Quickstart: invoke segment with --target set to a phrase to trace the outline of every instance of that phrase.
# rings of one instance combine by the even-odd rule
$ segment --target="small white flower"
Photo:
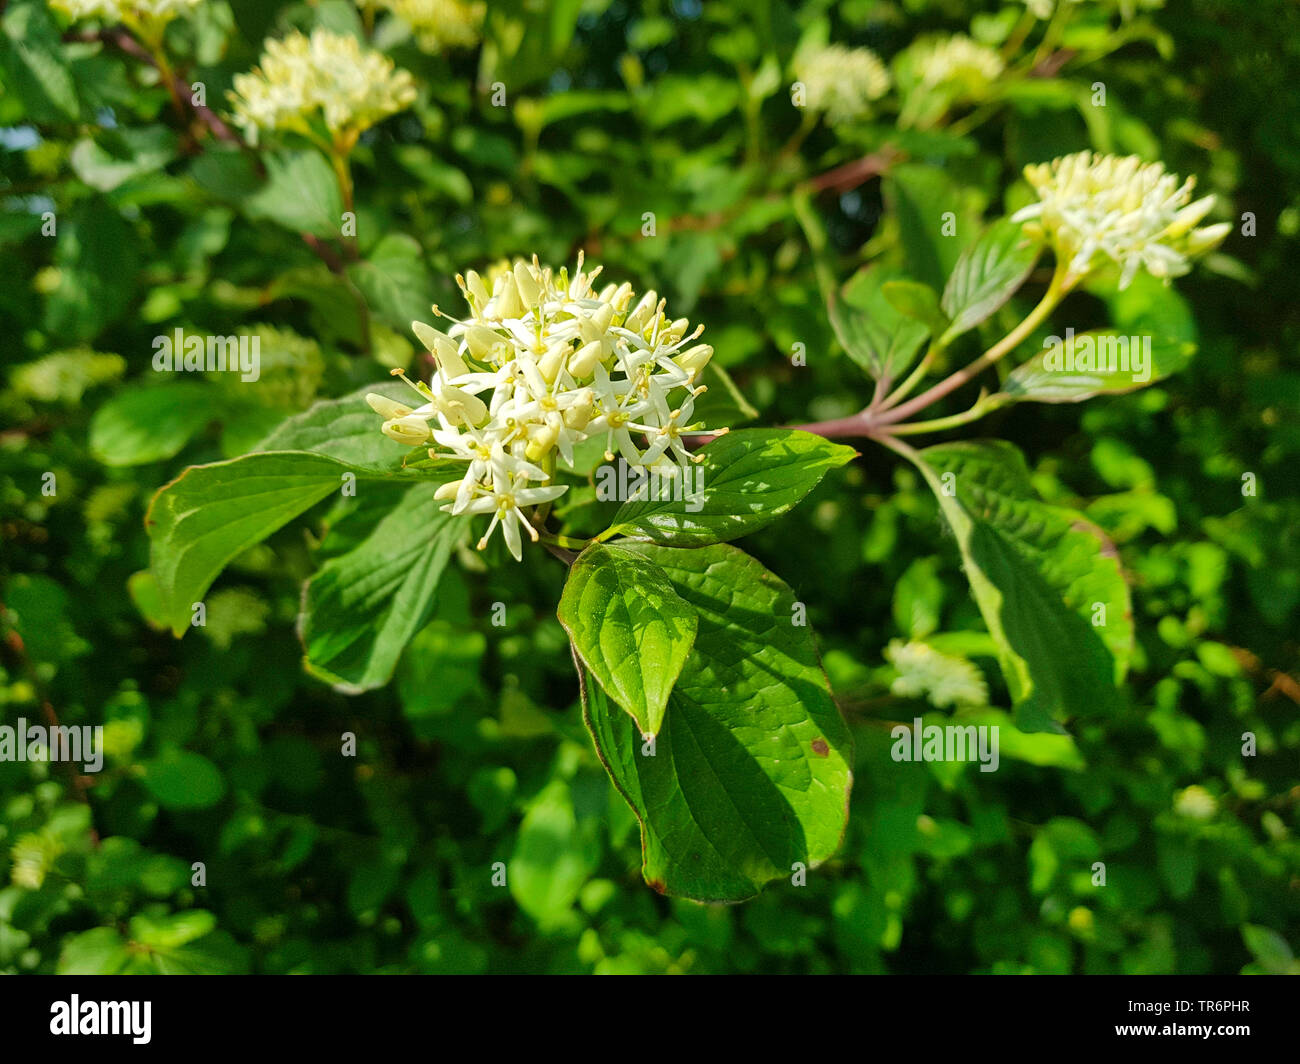
[[[522,546],[519,526],[526,528],[533,542],[538,539],[538,534],[522,511],[521,507],[538,505],[558,498],[567,488],[556,485],[528,488],[529,478],[526,473],[512,475],[493,469],[492,488],[482,488],[482,494],[468,502],[461,511],[468,514],[493,514],[491,523],[477,546],[481,550],[485,548],[493,531],[500,525],[508,548],[516,561],[522,561]]]
[[[870,112],[872,103],[885,95],[891,84],[889,72],[876,54],[868,48],[849,48],[839,44],[832,44],[825,47],[806,50],[796,57],[794,65],[795,74],[806,90],[805,105],[813,111],[824,112],[831,125],[866,117]]]
[[[942,708],[959,704],[986,705],[988,698],[987,686],[978,668],[967,659],[942,653],[923,643],[892,640],[884,654],[900,673],[891,686],[891,692],[900,697],[928,699],[934,706]]]
[[[1119,288],[1128,288],[1139,267],[1164,280],[1188,272],[1192,258],[1219,244],[1232,228],[1227,223],[1194,229],[1213,207],[1213,195],[1192,202],[1193,177],[1181,182],[1159,163],[1144,163],[1136,156],[1095,155],[1086,151],[1026,167],[1024,174],[1039,196],[1038,201],[1013,214],[1012,221],[1023,222],[1027,235],[1045,238],[1067,268],[1067,282],[1075,283],[1109,260],[1122,267]]]
[[[1218,802],[1210,792],[1200,785],[1192,785],[1177,793],[1174,803],[1174,809],[1177,814],[1186,818],[1203,821],[1211,820],[1218,812]]]

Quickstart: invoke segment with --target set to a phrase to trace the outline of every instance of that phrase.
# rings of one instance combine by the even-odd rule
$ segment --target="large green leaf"
[[[93,197],[80,203],[58,219],[58,237],[54,252],[57,285],[48,292],[44,324],[50,333],[60,337],[62,343],[91,339],[125,312],[132,298],[139,275],[139,242],[134,230],[108,201],[101,197]]]
[[[699,546],[728,541],[760,529],[797,505],[820,481],[827,471],[849,462],[857,454],[852,448],[835,444],[808,432],[779,429],[745,429],[717,438],[701,451],[704,460],[687,471],[683,498],[649,499],[624,502],[602,539],[617,534],[677,546]]]
[[[278,452],[247,455],[240,458],[190,468],[157,493],[145,518],[151,541],[151,560],[165,615],[176,635],[182,635],[189,625],[192,605],[200,600],[226,563],[344,485],[347,474],[360,478],[377,476],[326,456],[305,452]]]
[[[609,695],[632,715],[642,733],[651,736],[659,732],[669,697],[694,642],[698,624],[696,612],[686,604],[657,565],[629,546],[595,544],[583,552],[571,567],[557,613],[581,659]]]
[[[579,818],[570,786],[564,780],[552,780],[533,800],[521,823],[508,870],[510,892],[521,908],[546,928],[561,921],[576,900],[583,885],[599,866],[601,822],[591,815]]]
[[[950,175],[939,167],[917,163],[908,163],[892,167],[882,184],[883,195],[892,214],[897,218],[905,265],[908,274],[938,291],[942,289],[960,254],[979,232],[979,216],[972,203],[971,193],[960,188]]]
[[[99,139],[81,138],[72,149],[69,160],[78,177],[92,187],[104,192],[111,191],[132,178],[160,170],[176,157],[177,135],[162,125],[151,125],[135,129],[128,128],[100,134]]]
[[[133,466],[167,459],[177,454],[210,420],[215,406],[212,389],[195,381],[171,381],[155,387],[128,389],[97,410],[91,422],[89,433],[90,451],[95,458],[109,466]]]
[[[977,603],[997,644],[1002,670],[1016,707],[1018,724],[1024,731],[1060,730],[1056,718],[1096,715],[1118,705],[1117,685],[1126,668],[1133,640],[1130,594],[1112,543],[1079,513],[1036,500],[1023,457],[1013,446],[1000,440],[942,444],[920,452],[918,465],[931,486],[956,537]]]
[[[928,326],[900,312],[885,296],[884,284],[904,279],[901,271],[876,264],[861,270],[844,288],[842,296],[833,295],[828,306],[828,316],[837,338],[847,354],[874,378],[896,379],[911,366],[929,334]]]
[[[1183,369],[1190,361],[1196,349],[1192,342],[1149,336],[1122,336],[1114,330],[1097,330],[1069,337],[1036,354],[1009,374],[1003,385],[1003,395],[1013,400],[1052,403],[1078,402],[1103,394],[1118,394],[1144,387]]]
[[[78,119],[80,110],[75,84],[62,44],[58,27],[45,4],[39,0],[17,0],[0,21],[7,47],[0,49],[0,66],[3,70],[7,86],[22,103],[30,118],[39,121],[65,121]]]
[[[706,901],[739,900],[756,894],[764,884],[825,860],[837,849],[846,826],[851,775],[851,736],[831,697],[810,630],[801,625],[793,591],[750,556],[727,544],[692,550],[637,545],[630,548],[658,566],[700,618],[695,645],[671,695],[662,728],[650,747],[629,715],[611,703],[582,667],[584,717],[604,764],[641,824],[644,879],[659,891]]]
[[[952,321],[944,336],[945,340],[950,340],[981,323],[1001,307],[1025,281],[1039,256],[1041,245],[1025,236],[1020,226],[1004,218],[993,223],[957,260],[943,293],[942,309]]]
[[[412,321],[427,318],[433,299],[433,289],[421,248],[415,240],[403,234],[390,234],[382,239],[370,253],[366,260],[349,267],[349,276],[378,318],[399,329],[406,330]]]
[[[329,164],[316,150],[274,154],[266,157],[268,180],[265,186],[245,201],[245,209],[250,217],[267,220],[295,231],[304,232],[320,237],[339,237],[342,230],[342,198],[336,178]]]
[[[389,680],[405,646],[427,621],[434,604],[434,594],[456,539],[464,530],[464,522],[441,510],[444,503],[433,496],[440,485],[434,482],[411,486],[399,503],[378,521],[370,535],[355,548],[326,562],[306,586],[299,626],[309,670],[351,693],[382,686]]]

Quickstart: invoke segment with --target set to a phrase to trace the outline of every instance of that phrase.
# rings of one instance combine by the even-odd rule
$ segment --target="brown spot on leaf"
[[[649,886],[654,890],[660,894],[666,894],[666,885],[663,881],[655,879],[647,881]]]
[[[811,745],[813,751],[818,755],[822,757],[827,757],[829,753],[829,747],[827,743],[824,739],[819,738],[813,741]]]

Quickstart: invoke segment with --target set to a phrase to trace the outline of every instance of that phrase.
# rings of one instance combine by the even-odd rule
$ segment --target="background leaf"
[[[405,646],[431,615],[436,590],[454,543],[465,534],[463,524],[441,509],[446,503],[433,497],[441,482],[413,485],[375,526],[365,541],[346,553],[328,560],[306,585],[298,628],[306,651],[307,667],[351,694],[387,684]]]
[[[1121,704],[1116,685],[1124,675],[1133,641],[1132,610],[1128,588],[1117,562],[1114,548],[1099,530],[1077,513],[1036,500],[1023,459],[1014,446],[998,440],[937,445],[920,452],[920,465],[956,538],[974,594],[991,633],[999,644],[1001,668],[1016,707],[1018,725],[1025,731],[1059,730],[1054,720],[1111,712]]]

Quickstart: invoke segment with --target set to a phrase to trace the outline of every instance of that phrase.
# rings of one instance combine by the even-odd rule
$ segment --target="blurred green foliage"
[[[56,25],[42,2],[13,0],[0,43],[0,572],[2,717],[105,725],[105,771],[85,778],[42,763],[0,762],[0,971],[1195,972],[1296,971],[1300,921],[1300,698],[1296,624],[1300,595],[1300,98],[1300,10],[1285,0],[1191,0],[1123,22],[1113,4],[1079,4],[1074,52],[1055,76],[1034,78],[973,130],[897,128],[891,117],[805,130],[788,97],[790,62],[801,38],[869,45],[888,60],[921,32],[960,31],[1003,40],[1022,7],[940,0],[490,3],[482,47],[428,55],[397,30],[378,41],[422,86],[417,104],[364,136],[354,156],[360,257],[339,275],[300,234],[331,235],[339,206],[313,154],[264,152],[261,162],[171,114],[169,95],[140,59]],[[827,480],[796,514],[744,541],[808,606],[834,690],[857,739],[850,825],[842,850],[800,887],[780,883],[734,908],[666,900],[642,885],[636,820],[609,784],[581,722],[567,639],[554,613],[565,573],[559,564],[491,565],[462,553],[444,575],[433,620],[412,641],[386,689],[347,697],[304,672],[294,625],[302,580],[348,543],[348,524],[321,509],[237,559],[207,599],[207,625],[178,641],[160,626],[142,519],[150,497],[185,465],[243,453],[288,414],[370,383],[417,356],[406,326],[432,303],[458,304],[454,273],[533,251],[558,266],[578,250],[699,322],[763,425],[848,415],[869,398],[870,381],[835,345],[793,190],[888,146],[947,177],[939,196],[971,216],[1016,206],[1020,166],[1086,147],[1156,157],[1218,195],[1239,231],[1173,294],[1135,289],[1106,299],[1119,325],[1161,307],[1172,335],[1194,334],[1200,349],[1186,370],[1145,390],[1076,407],[1017,405],[981,427],[1021,447],[1046,500],[1082,509],[1115,540],[1133,591],[1137,644],[1121,711],[1075,717],[1064,736],[1015,732],[982,625],[931,493],[911,468],[878,447]],[[958,718],[1004,725],[1002,768],[892,762],[888,722],[949,715],[891,693],[885,645],[914,635],[984,666],[994,708],[955,711]],[[226,0],[168,27],[167,50],[219,112],[232,77],[256,63],[264,37],[294,26],[362,27],[352,4]],[[917,220],[870,175],[822,181],[812,200],[843,279]],[[176,330],[263,336],[263,388],[152,372],[153,338]],[[734,394],[714,381],[712,422],[745,420]]]

